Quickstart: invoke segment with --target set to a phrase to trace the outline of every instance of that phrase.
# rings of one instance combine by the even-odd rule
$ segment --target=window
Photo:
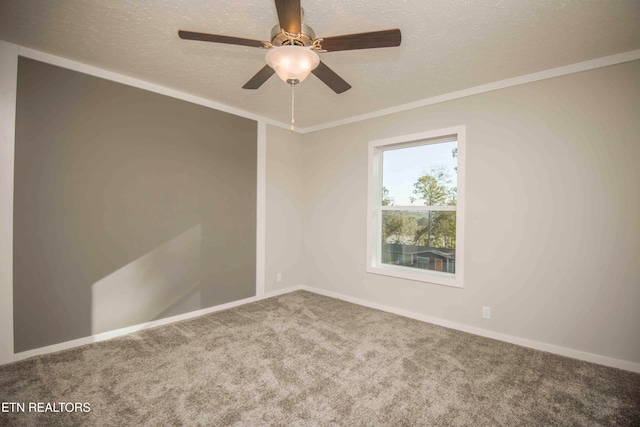
[[[369,142],[369,174],[367,272],[439,284],[462,287],[463,265],[463,231],[465,127],[451,128],[373,141]]]

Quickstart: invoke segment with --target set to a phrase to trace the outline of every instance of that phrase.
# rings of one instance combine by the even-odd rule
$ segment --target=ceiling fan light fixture
[[[268,65],[274,69],[279,78],[285,82],[295,81],[300,83],[308,76],[311,71],[317,67],[320,61],[318,54],[307,47],[286,45],[272,48],[268,51],[265,58]]]

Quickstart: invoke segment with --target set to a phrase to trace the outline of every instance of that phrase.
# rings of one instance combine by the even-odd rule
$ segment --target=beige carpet
[[[26,402],[25,412],[0,413],[0,425],[34,425],[163,426],[222,425],[339,426],[494,425],[640,425],[640,375],[558,356],[459,332],[306,292],[300,291],[107,341],[0,367],[0,402]],[[28,412],[28,402],[53,403],[90,403],[90,412]]]

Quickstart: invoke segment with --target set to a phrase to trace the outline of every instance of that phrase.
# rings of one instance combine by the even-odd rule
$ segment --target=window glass
[[[434,143],[417,146],[383,150],[383,169],[382,180],[384,201],[389,205],[403,206],[410,205],[425,205],[429,206],[456,205],[457,181],[457,141]]]

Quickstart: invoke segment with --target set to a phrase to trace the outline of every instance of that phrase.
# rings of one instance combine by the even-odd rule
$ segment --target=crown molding
[[[484,93],[529,83],[562,76],[609,66],[632,61],[640,59],[640,49],[621,53],[555,68],[498,81],[432,97],[409,103],[375,111],[315,126],[297,129],[298,132],[304,134],[323,130],[406,111]]]
[[[343,119],[309,127],[296,127],[294,132],[304,134],[315,132],[362,121],[411,110],[497,90],[548,79],[632,61],[640,60],[640,49],[612,55],[519,76],[444,94],[359,115],[348,117]],[[100,68],[26,47],[16,45],[18,50],[18,55],[76,71],[154,92],[246,118],[284,129],[290,130],[290,124],[284,123],[201,97]],[[12,43],[2,42],[10,45]]]
[[[90,65],[66,58],[18,45],[14,45],[17,49],[17,55],[75,71],[97,77],[164,95],[231,114],[285,129],[289,129],[290,125],[273,120],[262,116],[191,94],[177,90],[136,78]],[[13,44],[7,42],[2,42],[8,45]]]

